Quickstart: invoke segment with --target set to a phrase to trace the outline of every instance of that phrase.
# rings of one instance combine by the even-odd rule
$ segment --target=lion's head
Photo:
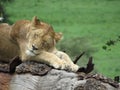
[[[33,17],[32,21],[27,20],[23,20],[17,21],[14,25],[13,23],[12,29],[10,35],[12,39],[13,40],[17,42],[15,43],[19,43],[18,44],[20,48],[20,49],[23,48],[25,48],[21,50],[23,52],[23,50],[27,50],[24,52],[27,52],[27,54],[33,55],[31,54],[35,55],[39,54],[41,50],[45,50],[48,51],[53,48],[55,47],[56,42],[57,42],[61,39],[62,35],[61,34],[54,31],[51,25],[50,25],[46,23],[42,22],[35,16],[36,17]]]
[[[28,41],[27,45],[27,49],[26,53],[29,55],[37,55],[39,54],[41,50],[45,50],[48,51],[54,48],[56,43],[57,42],[61,39],[62,35],[59,33],[54,32],[53,28],[51,28],[53,27],[45,23],[41,22],[36,18],[38,17],[34,17],[31,23],[31,26],[29,31],[26,36],[27,41]]]

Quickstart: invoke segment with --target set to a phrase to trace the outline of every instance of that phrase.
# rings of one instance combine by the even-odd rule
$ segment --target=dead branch
[[[83,72],[87,74],[91,72],[91,70],[92,72],[94,68],[94,64],[92,62],[92,57],[90,57],[86,68],[84,67],[79,68],[78,73],[81,72]]]
[[[83,52],[78,56],[77,56],[73,62],[74,62],[75,65],[81,57],[86,53],[84,52]]]

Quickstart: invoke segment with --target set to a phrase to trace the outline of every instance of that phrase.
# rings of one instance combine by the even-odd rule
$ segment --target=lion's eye
[[[48,44],[46,41],[43,41],[42,45],[45,46]]]
[[[34,38],[38,38],[38,36],[40,35],[36,34],[35,33]]]

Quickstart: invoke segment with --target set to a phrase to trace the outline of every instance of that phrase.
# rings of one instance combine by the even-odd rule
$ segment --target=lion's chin
[[[26,50],[26,54],[29,56],[35,56],[38,55],[31,50]]]

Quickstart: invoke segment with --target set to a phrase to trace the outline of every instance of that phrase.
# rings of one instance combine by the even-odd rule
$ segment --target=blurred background
[[[100,73],[108,77],[114,78],[114,76],[119,76],[120,74],[120,0],[0,0],[0,22],[6,22],[10,24],[14,24],[17,20],[26,19],[31,20],[33,16],[37,16],[40,20],[48,23],[51,24],[56,32],[62,32],[63,34],[63,40],[60,41],[57,46],[59,50],[66,51],[66,53],[70,55],[73,60],[74,60],[76,56],[85,51],[85,55],[82,57],[78,63],[80,66],[84,66],[87,64],[89,56],[93,56],[94,61],[95,65],[95,69],[94,72]]]

